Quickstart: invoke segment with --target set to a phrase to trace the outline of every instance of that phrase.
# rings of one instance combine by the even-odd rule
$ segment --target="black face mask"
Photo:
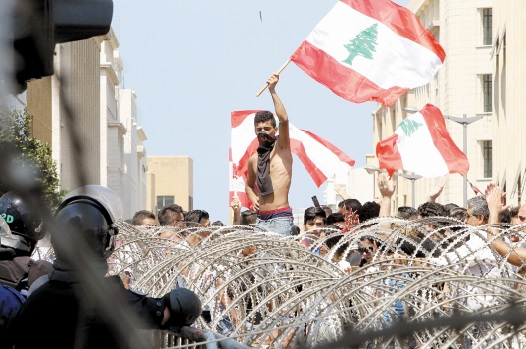
[[[259,147],[265,149],[269,149],[272,147],[276,140],[277,139],[271,136],[267,133],[263,131],[257,134],[257,136],[259,143]]]

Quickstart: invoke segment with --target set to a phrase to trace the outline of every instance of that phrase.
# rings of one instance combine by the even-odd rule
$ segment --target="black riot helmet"
[[[77,234],[72,241],[76,239],[84,241],[95,253],[97,257],[108,258],[114,250],[115,244],[115,236],[118,232],[118,228],[115,223],[122,218],[122,204],[116,193],[109,188],[98,185],[86,185],[71,192],[66,196],[55,212],[56,222],[58,227],[57,231],[53,233],[52,239],[54,248],[57,253],[57,257],[61,258],[67,254],[61,252],[61,248],[75,248],[73,247],[63,247],[57,239],[64,238],[70,238],[72,234]]]
[[[18,254],[30,255],[37,241],[43,238],[46,232],[43,228],[43,222],[41,217],[29,207],[29,205],[19,196],[13,192],[8,192],[0,198],[0,215],[3,219],[0,230],[0,242],[2,247],[15,249]]]

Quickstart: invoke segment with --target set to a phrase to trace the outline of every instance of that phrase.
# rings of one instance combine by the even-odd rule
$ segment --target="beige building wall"
[[[145,178],[146,184],[146,210],[148,210],[152,212],[157,213],[156,195],[155,188],[156,187],[155,180],[155,174],[147,170]],[[147,157],[146,159],[146,164],[147,162]]]
[[[432,32],[446,52],[446,59],[442,67],[432,81],[427,85],[411,90],[399,99],[391,108],[380,106],[373,112],[374,124],[374,149],[377,142],[391,136],[399,123],[410,114],[403,108],[410,107],[421,109],[429,102],[440,108],[443,114],[456,117],[473,117],[481,115],[482,119],[467,126],[467,154],[470,164],[468,179],[479,188],[483,190],[493,177],[484,172],[484,149],[485,141],[493,141],[493,130],[494,124],[492,111],[485,110],[484,87],[484,77],[492,74],[492,63],[490,59],[491,45],[483,43],[483,9],[492,8],[492,0],[412,0],[408,6],[420,19],[422,24]],[[397,193],[394,199],[393,209],[399,206],[411,206],[415,194],[415,206],[422,204],[435,189],[441,178],[425,179],[417,179],[414,184],[415,192],[412,192],[412,184],[410,180],[398,177]],[[458,174],[452,174],[447,177],[445,188],[437,201],[441,203],[454,203],[463,206],[463,177]],[[458,148],[463,149],[463,126],[452,121],[446,120],[447,127]],[[368,155],[367,164],[371,166],[379,166],[375,155]],[[475,195],[468,184],[467,199]]]
[[[52,158],[56,161],[61,188],[67,190],[71,190],[79,186],[82,182],[99,184],[100,152],[99,146],[100,140],[100,94],[99,67],[100,37],[57,45],[55,49],[55,76],[32,81],[28,84],[27,97],[27,106],[30,113],[34,115],[33,132],[34,136],[52,145]]]
[[[526,91],[526,41],[524,37],[526,33],[526,2],[521,0],[495,0],[493,11],[494,24],[493,31],[492,63],[494,82],[495,127],[493,131],[494,139],[494,163],[495,181],[505,188],[508,205],[519,205],[525,203],[526,187],[526,153],[522,150],[526,149],[526,141],[523,133],[526,128],[526,120],[524,116],[524,103],[523,99]]]
[[[122,69],[122,65],[118,51],[119,43],[112,29],[110,29],[109,33],[103,36],[100,53],[100,99],[101,103],[100,108],[100,180],[101,184],[108,187],[116,192],[123,201],[125,210],[125,214],[129,214],[129,202],[127,198],[127,193],[134,188],[125,188],[124,134],[128,131],[119,114],[118,99],[120,80]]]
[[[27,103],[28,113],[33,116],[32,131],[33,137],[52,146],[52,96],[51,91],[52,77],[46,77],[41,79],[31,81],[28,83],[28,87],[26,95]]]
[[[152,212],[157,212],[164,204],[175,203],[179,205],[186,211],[193,209],[193,160],[187,156],[147,156],[147,163],[148,171],[155,175],[155,179],[154,186],[147,191],[150,193],[155,192],[155,210]]]
[[[52,103],[51,107],[52,119],[52,143],[53,159],[57,161],[61,185],[62,189],[71,190],[79,186],[83,183],[100,184],[100,48],[101,38],[93,38],[85,40],[56,45],[55,74],[51,79],[51,85]]]

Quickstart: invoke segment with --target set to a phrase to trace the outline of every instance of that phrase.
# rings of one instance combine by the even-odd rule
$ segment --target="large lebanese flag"
[[[350,167],[354,165],[355,161],[348,156],[341,150],[326,140],[309,131],[302,130],[289,123],[289,127],[292,153],[298,156],[304,165],[307,171],[317,186],[321,186],[327,179],[335,173],[335,169],[343,164]],[[231,113],[231,160],[233,164],[233,168],[238,177],[244,177],[245,179],[248,172],[248,161],[251,155],[257,151],[258,143],[254,130],[254,115],[259,110],[246,110],[244,111],[235,111]]]
[[[424,85],[432,79],[443,63],[446,55],[443,49],[430,32],[421,25],[417,17],[407,9],[396,4],[389,0],[340,0],[324,19],[320,22],[292,56],[291,60],[315,80],[324,85],[343,98],[356,103],[374,100],[390,107],[402,94],[410,89]]]
[[[376,152],[380,167],[387,170],[391,176],[396,170],[401,169],[414,172],[424,177],[436,177],[445,175],[449,173],[459,173],[465,176],[469,169],[469,163],[467,157],[455,144],[446,128],[445,120],[440,110],[433,105],[427,104],[420,112],[413,114],[402,121],[392,136],[378,143],[376,148]]]

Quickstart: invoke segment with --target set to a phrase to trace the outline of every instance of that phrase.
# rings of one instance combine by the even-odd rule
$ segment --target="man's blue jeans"
[[[277,233],[284,236],[291,236],[291,231],[293,224],[293,217],[277,217],[279,218],[274,218],[267,220],[262,220],[258,218],[256,221],[256,228],[260,229],[264,231],[269,231]]]

